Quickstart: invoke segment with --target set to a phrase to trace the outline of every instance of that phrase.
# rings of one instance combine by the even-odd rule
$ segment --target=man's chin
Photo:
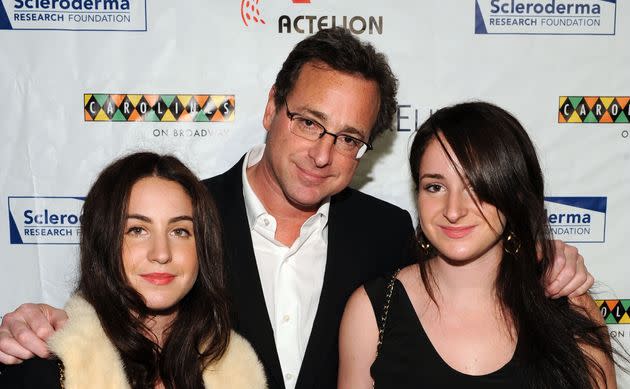
[[[309,212],[315,212],[320,206],[324,200],[328,196],[323,196],[318,193],[313,193],[309,195],[303,192],[307,192],[309,191],[302,191],[302,193],[294,196],[285,194],[285,196],[289,203],[294,207],[302,211]]]

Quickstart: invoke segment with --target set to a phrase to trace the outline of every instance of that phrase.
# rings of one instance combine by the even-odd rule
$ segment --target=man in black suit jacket
[[[331,198],[326,266],[319,306],[297,382],[297,388],[333,388],[336,384],[338,355],[337,350],[337,335],[345,302],[351,293],[364,282],[412,260],[413,234],[411,219],[408,213],[399,208],[350,188],[346,188]],[[265,367],[270,388],[284,388],[284,381],[261,286],[243,198],[242,173],[242,160],[223,175],[203,181],[214,198],[223,222],[224,245],[229,289],[235,313],[235,329],[248,339],[257,352]]]
[[[289,54],[270,91],[262,123],[268,134],[265,148],[257,161],[240,162],[226,173],[204,182],[216,200],[224,228],[229,293],[232,299],[236,329],[250,341],[264,364],[270,389],[306,389],[335,388],[338,362],[337,345],[338,328],[345,302],[353,290],[369,279],[413,261],[411,218],[406,211],[347,187],[363,154],[372,147],[374,138],[390,127],[397,108],[396,97],[397,82],[383,55],[376,52],[371,45],[362,43],[344,29],[335,28],[321,31],[299,43]],[[267,237],[272,245],[290,248],[296,243],[316,241],[300,259],[302,265],[315,261],[322,263],[321,272],[314,275],[322,289],[312,288],[316,299],[311,326],[304,320],[294,342],[286,342],[277,348],[277,337],[287,335],[274,327],[269,310],[274,308],[275,300],[264,295],[274,288],[274,279],[262,277],[260,270],[271,258],[257,235],[257,244],[253,244],[254,230],[244,196],[245,191],[273,219],[274,233]],[[36,355],[46,357],[48,353],[44,340],[66,320],[65,313],[48,306],[28,304],[5,316],[0,327],[0,363],[15,363]],[[549,293],[584,292],[593,283],[580,256],[568,249],[567,266],[552,273],[551,281],[557,279]],[[303,227],[317,215],[320,221],[315,233],[306,237],[302,235]],[[295,375],[282,371],[281,359],[299,370]],[[305,343],[298,356],[293,343]],[[566,261],[560,249],[561,260],[556,262],[561,264]]]
[[[360,42],[344,29],[336,28],[322,31],[298,44],[288,56],[270,92],[262,123],[269,136],[258,161],[250,161],[243,171],[243,160],[225,174],[204,182],[216,200],[223,224],[229,290],[235,312],[235,326],[252,344],[265,366],[270,388],[332,388],[336,386],[338,329],[346,300],[353,290],[369,279],[413,260],[412,253],[413,230],[410,215],[401,209],[347,187],[358,165],[360,157],[369,149],[374,138],[391,126],[396,108],[395,97],[397,82],[384,57],[371,46]],[[300,258],[294,259],[295,266],[309,267],[309,263],[324,258],[325,264],[320,279],[321,291],[313,289],[318,295],[317,308],[310,328],[307,315],[295,315],[299,329],[293,338],[287,338],[276,312],[286,308],[272,292],[282,293],[280,282],[259,270],[270,262],[261,256],[275,248],[265,246],[266,241],[259,239],[243,192],[261,203],[267,216],[277,226],[273,232],[273,244],[302,251]],[[308,220],[319,213],[327,220],[311,235],[302,231]],[[305,305],[308,301],[296,295],[291,297],[291,305]],[[313,243],[317,250],[309,250],[303,246],[323,235],[321,241]],[[284,277],[297,277],[289,271]],[[243,183],[252,188],[244,191]]]

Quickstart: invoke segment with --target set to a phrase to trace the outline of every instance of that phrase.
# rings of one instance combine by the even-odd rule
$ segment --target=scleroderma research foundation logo
[[[107,31],[147,31],[147,11],[146,0],[0,0],[0,30],[34,30]]]
[[[73,197],[61,196],[8,196],[9,233],[11,244],[78,244],[80,236],[80,216],[84,198],[80,196]]]
[[[616,0],[475,0],[475,34],[514,34],[537,35],[615,35],[616,25]]]
[[[234,120],[235,102],[235,95],[153,94],[95,94],[84,94],[84,120],[101,122],[105,121],[124,122],[221,122]]]

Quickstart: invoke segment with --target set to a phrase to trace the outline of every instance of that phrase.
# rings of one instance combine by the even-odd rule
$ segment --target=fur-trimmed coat
[[[65,389],[130,389],[122,363],[117,351],[106,335],[92,306],[80,297],[75,295],[69,301],[65,308],[69,318],[65,326],[51,337],[48,343],[50,348],[64,363]],[[252,348],[246,340],[233,331],[227,349],[221,359],[211,364],[203,373],[203,380],[206,388],[218,389],[222,388],[239,389],[262,389],[267,387],[263,368]]]

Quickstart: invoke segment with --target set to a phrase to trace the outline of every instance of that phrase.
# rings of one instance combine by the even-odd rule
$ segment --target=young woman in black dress
[[[340,331],[340,356],[339,389],[392,388],[616,388],[615,375],[608,333],[594,301],[587,295],[552,300],[546,296],[541,282],[550,269],[553,249],[544,206],[543,178],[534,146],[519,122],[503,109],[487,103],[477,102],[460,104],[437,111],[418,130],[411,147],[410,164],[418,198],[420,260],[396,274],[367,283],[353,294],[346,307]]]

